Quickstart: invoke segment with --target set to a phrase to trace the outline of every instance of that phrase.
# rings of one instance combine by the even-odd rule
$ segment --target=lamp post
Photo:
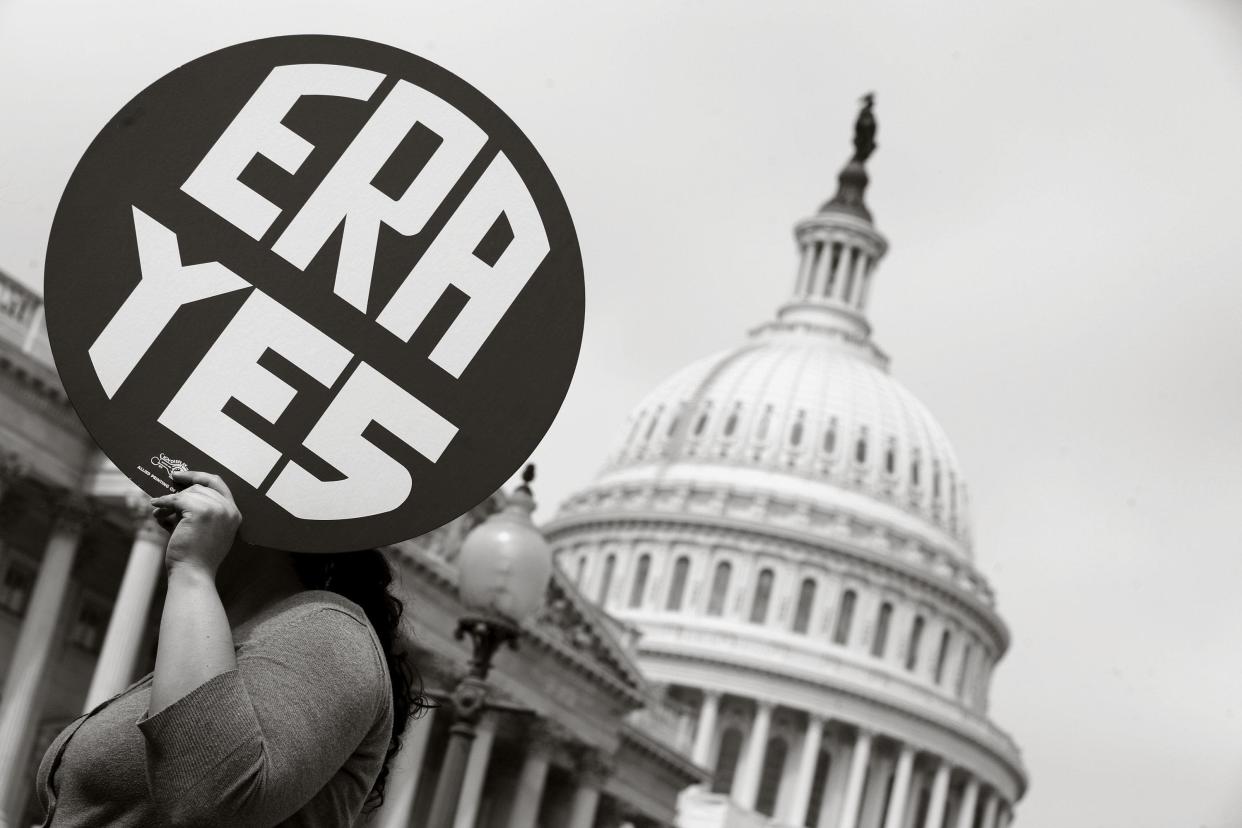
[[[457,558],[460,598],[470,614],[460,619],[454,635],[459,639],[469,636],[472,649],[469,672],[454,689],[451,699],[454,718],[428,821],[429,828],[452,828],[476,726],[484,710],[488,687],[486,681],[495,653],[504,645],[516,648],[520,622],[534,614],[542,605],[552,569],[551,549],[530,518],[535,505],[529,485],[534,477],[534,465],[528,465],[523,473],[523,484],[509,497],[503,509],[489,517],[465,537]]]

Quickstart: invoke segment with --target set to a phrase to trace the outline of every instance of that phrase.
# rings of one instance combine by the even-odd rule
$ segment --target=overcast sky
[[[586,260],[588,311],[583,353],[569,399],[536,457],[543,513],[594,476],[631,407],[657,382],[696,356],[734,344],[786,298],[796,273],[791,226],[830,195],[849,146],[858,95],[875,90],[879,131],[868,202],[892,246],[872,292],[872,320],[897,376],[930,406],[953,439],[972,488],[978,564],[995,586],[1015,644],[995,676],[992,715],[1021,745],[1033,782],[1016,824],[1057,828],[1242,827],[1242,508],[1242,250],[1242,8],[1225,0],[1154,0],[909,3],[412,3],[20,3],[0,2],[0,268],[39,288],[46,237],[61,188],[95,132],[132,94],[184,61],[229,44],[268,35],[318,31],[378,39],[429,57],[482,89],[518,122],[549,162],[573,211]]]

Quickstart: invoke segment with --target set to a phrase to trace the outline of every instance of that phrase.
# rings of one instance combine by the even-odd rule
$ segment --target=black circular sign
[[[242,536],[252,544],[302,551],[340,551],[392,543],[440,527],[493,493],[525,461],[550,426],[571,382],[581,343],[584,308],[582,260],[570,214],[550,171],[519,127],[482,93],[438,65],[396,48],[347,37],[307,35],[252,41],[208,54],[165,75],[122,108],[92,142],[67,184],[51,229],[45,283],[48,334],[62,381],[85,426],[117,467],[151,496],[169,492],[171,471],[181,467],[218,473],[228,482],[243,514]]]

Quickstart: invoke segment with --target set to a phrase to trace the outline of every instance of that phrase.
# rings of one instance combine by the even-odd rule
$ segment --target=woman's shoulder
[[[334,592],[319,590],[304,590],[276,603],[234,632],[239,659],[285,657],[298,653],[307,654],[320,667],[333,672],[343,670],[354,677],[354,681],[381,686],[387,685],[387,666],[381,643],[362,608],[352,601]]]
[[[235,641],[240,644],[287,632],[291,628],[314,626],[318,632],[330,632],[335,628],[346,634],[364,631],[374,638],[375,634],[363,609],[354,602],[334,592],[322,590],[302,590],[269,606],[235,630]]]
[[[319,647],[356,646],[369,639],[381,664],[383,660],[381,644],[363,609],[352,601],[336,593],[322,590],[304,590],[279,601],[261,612],[234,631],[235,643],[241,651],[262,646],[271,642],[310,637]]]

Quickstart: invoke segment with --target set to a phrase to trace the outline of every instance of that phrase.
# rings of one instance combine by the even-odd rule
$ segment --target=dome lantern
[[[765,327],[811,329],[831,334],[859,346],[872,361],[882,365],[887,359],[870,341],[871,328],[865,313],[874,271],[887,249],[887,242],[875,228],[863,195],[869,180],[864,165],[877,146],[875,139],[874,95],[870,92],[861,99],[862,107],[855,122],[853,155],[839,174],[837,192],[816,214],[798,224],[794,233],[799,246],[800,261],[792,297],[779,311],[775,322]]]

